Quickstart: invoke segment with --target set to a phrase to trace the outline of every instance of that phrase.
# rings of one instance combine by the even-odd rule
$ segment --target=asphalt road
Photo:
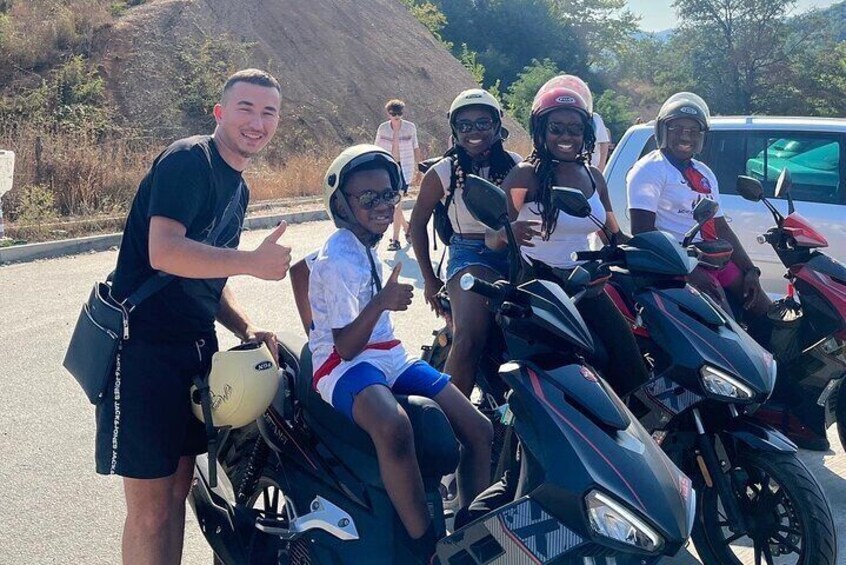
[[[60,363],[81,303],[95,280],[106,275],[114,266],[116,251],[106,252],[0,267],[0,397],[5,402],[0,410],[0,564],[119,564],[120,539],[124,508],[120,478],[96,476],[93,469],[94,410]],[[263,282],[243,277],[231,281],[240,299],[256,322],[274,330],[301,331],[288,282]],[[815,473],[830,501],[837,525],[841,555],[846,554],[846,456],[832,435],[836,451],[823,454],[802,452],[802,459]],[[422,282],[409,248],[396,254],[384,252],[389,264],[400,258],[404,263],[401,280],[413,282],[420,290],[410,311],[394,318],[399,336],[411,350],[430,341],[430,332],[439,325],[422,300]],[[298,259],[321,244],[333,229],[327,221],[291,226],[283,237]],[[212,555],[189,511],[184,558],[186,564],[210,564]],[[251,249],[268,232],[245,233],[242,247]],[[688,552],[666,563],[699,563]],[[234,338],[222,333],[221,346],[235,345]],[[838,563],[846,564],[845,556]]]

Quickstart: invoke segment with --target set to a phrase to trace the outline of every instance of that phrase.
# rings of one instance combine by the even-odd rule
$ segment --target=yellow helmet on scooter
[[[279,377],[276,364],[267,346],[263,344],[248,343],[227,351],[219,351],[213,355],[208,381],[211,403],[212,422],[214,426],[238,428],[246,425],[260,417],[273,401],[279,385]],[[191,408],[195,415],[201,422],[205,422],[200,395],[196,386],[191,386]]]

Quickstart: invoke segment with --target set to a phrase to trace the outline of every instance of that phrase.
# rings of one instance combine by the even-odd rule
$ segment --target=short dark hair
[[[260,69],[251,68],[239,71],[229,77],[222,88],[221,101],[225,99],[228,93],[235,84],[240,83],[247,83],[269,88],[274,88],[281,96],[281,87],[278,81],[272,75]]]
[[[398,113],[400,114],[404,111],[405,105],[404,101],[397,99],[392,99],[387,102],[385,106],[385,110],[390,113]]]

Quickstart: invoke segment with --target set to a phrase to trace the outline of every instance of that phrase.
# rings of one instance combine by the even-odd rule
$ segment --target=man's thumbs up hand
[[[287,223],[283,221],[273,230],[251,254],[251,267],[249,274],[265,280],[281,280],[286,276],[291,260],[291,248],[277,243],[287,228]]]

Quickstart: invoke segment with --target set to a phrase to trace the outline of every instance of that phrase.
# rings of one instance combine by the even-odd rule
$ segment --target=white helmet
[[[489,107],[493,109],[497,117],[501,118],[503,114],[501,106],[495,97],[485,90],[477,88],[462,91],[453,101],[449,109],[448,118],[451,126],[457,111],[463,108],[471,106],[480,105]]]
[[[706,133],[710,128],[710,111],[706,102],[696,94],[688,92],[679,92],[667,99],[660,109],[655,124],[655,136],[657,146],[662,149],[667,147],[667,126],[673,119],[688,118],[697,121]],[[698,153],[702,151],[704,137],[700,137],[694,152]]]
[[[217,427],[229,426],[233,428],[238,428],[246,425],[260,417],[273,401],[279,385],[279,373],[275,362],[267,346],[263,344],[248,343],[227,351],[219,351],[213,355],[208,381],[211,398],[212,424]],[[195,386],[191,386],[191,406],[195,416],[204,423],[203,412],[200,397]]]
[[[399,191],[402,187],[402,174],[399,165],[388,151],[375,145],[367,144],[358,144],[345,149],[330,165],[325,175],[323,185],[324,204],[329,216],[338,228],[350,228],[353,220],[347,221],[337,216],[332,209],[331,203],[333,195],[338,194],[337,201],[339,206],[344,210],[348,217],[352,218],[352,214],[347,201],[340,189],[344,184],[347,175],[360,166],[376,161],[383,162],[389,174],[392,187]]]

